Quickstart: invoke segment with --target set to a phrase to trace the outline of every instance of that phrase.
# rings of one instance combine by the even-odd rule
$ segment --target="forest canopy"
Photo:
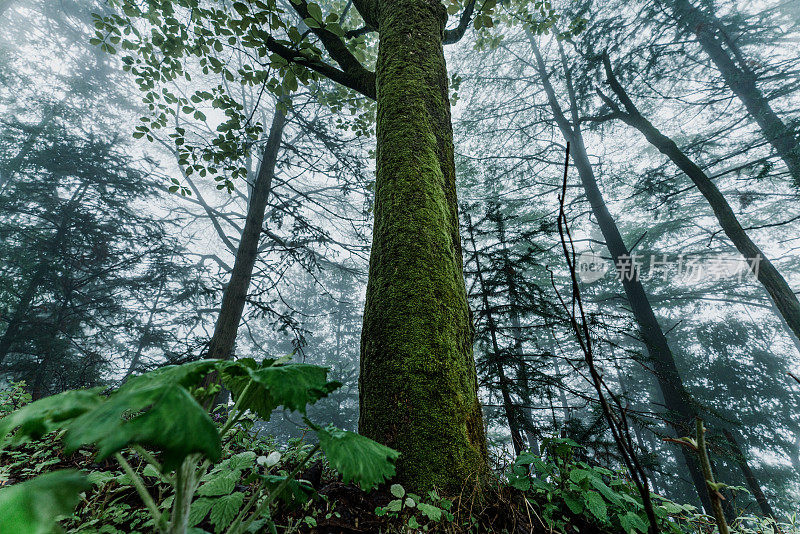
[[[0,442],[0,533],[462,532],[794,533],[800,494],[800,262],[800,3],[793,0],[317,0],[0,0]]]

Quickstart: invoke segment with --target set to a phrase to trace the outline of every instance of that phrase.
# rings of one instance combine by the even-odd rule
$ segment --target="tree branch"
[[[320,60],[312,60],[302,55],[268,35],[266,39],[266,43],[267,49],[276,54],[289,61],[308,68],[320,74],[373,100],[376,100],[375,79],[375,74],[365,69],[363,78],[359,78],[351,73],[346,72]]]
[[[461,15],[458,26],[456,28],[444,31],[443,44],[453,44],[459,41],[465,33],[469,25],[475,6],[476,0],[469,0],[464,9]]]

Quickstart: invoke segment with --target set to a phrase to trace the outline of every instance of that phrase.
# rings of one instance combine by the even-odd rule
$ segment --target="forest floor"
[[[479,498],[474,495],[454,496],[451,500],[441,497],[421,497],[409,492],[397,500],[398,486],[383,486],[367,493],[351,483],[346,485],[322,457],[297,477],[304,485],[306,499],[289,498],[279,503],[272,513],[278,532],[325,533],[395,533],[426,532],[469,533],[488,532],[529,534],[551,532],[524,493],[507,485],[493,484]],[[60,523],[70,533],[97,532],[116,534],[152,533],[152,523],[142,502],[127,476],[113,459],[95,463],[93,450],[81,449],[69,455],[64,454],[56,432],[40,439],[0,453],[0,485],[4,486],[28,480],[43,473],[63,469],[75,469],[88,473],[93,488],[84,494],[74,514]],[[167,504],[167,488],[139,457],[131,453],[129,461],[147,483],[150,493]],[[224,526],[202,505],[199,512],[192,511],[193,534],[221,532]],[[592,524],[578,515],[560,531],[588,533],[615,532]],[[281,472],[291,471],[294,455],[292,450],[283,449],[285,463],[281,465]],[[235,444],[225,452],[232,457],[252,452]],[[230,489],[248,493],[248,486],[237,484]],[[392,502],[402,501],[399,510],[393,511]],[[303,447],[296,443],[298,452]]]

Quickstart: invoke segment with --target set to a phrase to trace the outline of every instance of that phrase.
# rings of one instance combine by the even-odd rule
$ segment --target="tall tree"
[[[221,36],[236,28],[241,46],[273,53],[273,64],[283,72],[282,87],[296,87],[298,74],[307,82],[312,71],[377,101],[377,172],[375,188],[375,219],[362,339],[359,429],[363,434],[399,450],[398,478],[417,490],[437,486],[452,490],[461,487],[464,480],[482,475],[486,469],[486,449],[472,348],[472,331],[462,270],[448,82],[442,44],[456,41],[464,34],[475,6],[470,0],[456,29],[445,31],[447,12],[442,3],[426,1],[358,0],[353,3],[370,31],[377,31],[379,43],[375,73],[366,69],[340,36],[345,34],[338,22],[339,15],[324,18],[319,5],[301,0],[290,5],[308,31],[299,31],[293,19],[282,12],[274,2],[234,3],[230,12],[202,7],[195,1],[179,3],[193,9],[192,22],[213,28],[208,36]],[[169,79],[182,75],[180,56],[199,53],[182,42],[188,33],[173,15],[176,6],[169,2],[154,7],[164,15],[165,26],[156,31],[172,33],[176,38],[164,49],[171,60],[154,57],[152,43],[143,44],[145,62],[127,64],[148,79],[167,70]],[[125,12],[107,23],[111,36],[121,33],[119,26],[132,26],[131,17],[154,17],[134,2],[125,2]],[[338,66],[331,65],[305,40],[313,36]],[[209,58],[204,66],[216,72],[229,72],[224,62]],[[247,79],[254,84],[266,80],[262,67]],[[229,106],[237,128],[244,122],[234,106]],[[220,100],[211,93],[194,97]],[[240,148],[231,135],[233,151]]]
[[[562,109],[549,78],[548,70],[535,38],[529,30],[528,37],[536,62],[535,67],[542,82],[555,121],[563,136],[572,145],[572,158],[579,175],[583,188],[613,261],[616,266],[630,265],[630,253],[606,204],[596,179],[584,145],[578,106],[564,54],[560,48],[571,118],[567,117]],[[684,386],[668,342],[656,318],[634,265],[629,270],[620,272],[620,277],[633,314],[637,322],[642,340],[647,348],[666,408],[670,413],[668,420],[678,438],[687,433],[697,414],[696,406]],[[706,483],[695,455],[689,451],[683,449],[684,460],[700,499],[707,510],[711,510],[706,488]]]
[[[709,8],[703,10],[694,6],[689,0],[668,0],[676,19],[681,26],[684,32],[692,34],[719,71],[728,87],[739,99],[760,128],[764,136],[787,166],[796,185],[800,188],[800,144],[798,144],[797,133],[780,118],[757,86],[758,76],[748,64],[746,58],[723,24]]]
[[[602,59],[607,81],[615,94],[625,108],[624,112],[610,98],[599,92],[605,103],[612,109],[614,116],[640,131],[650,143],[666,156],[689,177],[708,202],[722,229],[749,265],[755,275],[769,294],[775,306],[795,336],[800,338],[800,303],[795,294],[784,278],[770,260],[742,227],[729,203],[714,183],[699,166],[684,153],[673,140],[663,134],[646,118],[642,115],[627,93],[614,73],[608,55],[604,54]]]
[[[402,480],[416,488],[443,487],[454,490],[486,469],[486,447],[472,351],[472,331],[462,270],[462,253],[458,220],[448,82],[442,46],[447,13],[439,2],[381,0],[356,2],[366,22],[379,29],[379,50],[376,69],[377,119],[377,165],[375,217],[362,339],[359,431],[402,452],[397,469]]]
[[[237,333],[240,324],[257,255],[266,209],[270,194],[285,124],[285,104],[279,103],[276,107],[255,180],[250,191],[247,215],[241,237],[236,251],[235,260],[228,283],[224,290],[221,307],[206,355],[210,358],[232,359]]]

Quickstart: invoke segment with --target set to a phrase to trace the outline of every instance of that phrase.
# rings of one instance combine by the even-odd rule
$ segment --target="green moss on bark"
[[[458,220],[447,73],[442,48],[442,35],[447,12],[438,0],[378,0],[380,44],[377,66],[377,168],[375,222],[361,350],[360,402],[360,432],[399,450],[398,481],[420,491],[434,486],[457,491],[469,479],[483,474],[486,469],[486,448],[472,349],[472,329],[466,297]]]

